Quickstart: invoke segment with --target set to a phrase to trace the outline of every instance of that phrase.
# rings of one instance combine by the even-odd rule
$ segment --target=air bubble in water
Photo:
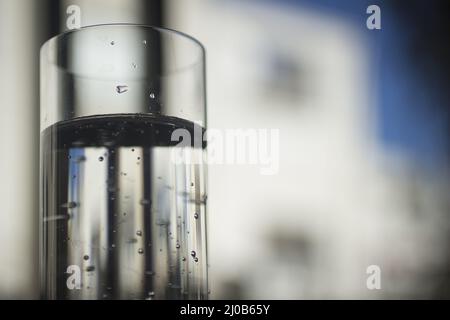
[[[146,205],[150,204],[150,201],[146,199],[142,199],[140,202],[141,205]]]
[[[195,262],[198,262],[198,258],[196,256],[194,259]]]
[[[152,93],[150,93],[149,97],[152,99],[156,98],[155,97],[155,95],[152,91]]]
[[[91,272],[95,270],[95,267],[93,266],[88,266],[87,268],[86,266],[86,271],[89,272]]]
[[[192,257],[196,257],[196,252],[195,251],[191,251],[191,255]]]
[[[137,237],[138,236],[142,236],[142,232],[143,231],[139,230],[137,231],[136,232]]]
[[[89,255],[84,255],[83,259],[85,260],[89,260]]]
[[[113,45],[116,43],[113,41],[111,41],[110,44]]]
[[[141,248],[139,248],[138,251],[139,254],[143,254],[144,252],[145,251]]]
[[[137,68],[137,64],[133,62],[132,65],[132,66],[134,69]]]
[[[195,213],[194,216],[195,219],[198,219],[199,216],[198,213]]]
[[[128,86],[126,85],[117,85],[116,88],[116,92],[120,94],[123,93],[127,92],[128,90]]]
[[[98,159],[99,161],[103,161],[104,159],[101,155]]]
[[[180,244],[178,243],[176,243],[176,248],[179,249],[180,248]]]
[[[145,45],[147,45],[147,40],[143,40],[142,43]]]

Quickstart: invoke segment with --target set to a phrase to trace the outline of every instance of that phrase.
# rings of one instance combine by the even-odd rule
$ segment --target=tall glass
[[[208,295],[206,244],[206,169],[202,162],[206,146],[202,139],[206,124],[205,79],[205,51],[201,44],[193,38],[172,30],[136,25],[98,25],[64,33],[46,41],[41,50],[41,248],[40,258],[42,298],[49,299],[206,299]]]

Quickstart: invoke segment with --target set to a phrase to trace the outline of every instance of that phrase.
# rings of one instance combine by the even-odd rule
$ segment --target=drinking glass
[[[45,299],[208,299],[206,238],[206,170],[204,159],[206,144],[202,139],[206,126],[205,78],[205,50],[198,41],[182,33],[167,29],[138,25],[98,25],[67,32],[48,40],[41,49],[41,133],[40,212],[41,222],[40,253],[41,297]]]

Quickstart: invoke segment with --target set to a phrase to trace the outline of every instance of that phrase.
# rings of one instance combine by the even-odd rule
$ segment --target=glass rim
[[[40,48],[40,81],[41,131],[55,123],[69,119],[101,114],[118,113],[129,110],[125,113],[153,113],[158,112],[162,115],[176,117],[193,121],[199,121],[206,126],[206,94],[205,89],[206,65],[206,51],[202,43],[194,37],[176,30],[148,25],[131,23],[109,23],[91,25],[57,34],[45,42]],[[122,84],[135,88],[126,95],[110,101]],[[159,97],[147,104],[147,90],[152,90]],[[116,40],[117,36],[117,47],[112,54],[104,58],[105,53]],[[113,68],[103,71],[101,67],[113,65]],[[169,94],[174,92],[176,84],[177,94]],[[150,45],[157,40],[156,46]]]
[[[162,35],[176,36],[179,41],[186,41],[191,45],[194,50],[198,50],[199,55],[200,56],[187,65],[181,67],[177,67],[176,70],[166,71],[167,75],[173,72],[178,72],[184,69],[188,69],[196,65],[205,63],[206,55],[206,50],[204,45],[196,38],[190,35],[174,29],[143,24],[129,23],[106,23],[102,24],[97,24],[85,26],[75,29],[67,30],[48,39],[41,45],[39,53],[41,58],[41,63],[44,56],[45,56],[46,63],[56,65],[59,63],[52,58],[48,54],[50,47],[53,43],[57,44],[65,40],[63,39],[70,36],[70,35],[82,33],[86,31],[98,29],[104,27],[136,28],[146,31],[152,31],[157,32]],[[72,71],[71,73],[77,74],[78,77],[85,77],[82,75]],[[62,69],[66,69],[63,66]]]
[[[78,33],[88,29],[91,29],[101,27],[139,27],[144,29],[153,30],[157,31],[162,33],[173,34],[180,37],[185,38],[191,41],[205,54],[206,50],[203,44],[199,40],[192,36],[186,33],[173,29],[164,27],[160,27],[151,25],[131,23],[106,23],[102,24],[97,24],[84,26],[75,29],[67,30],[52,37],[46,40],[41,46],[41,50],[45,47],[52,41],[58,41],[70,34],[74,33]]]

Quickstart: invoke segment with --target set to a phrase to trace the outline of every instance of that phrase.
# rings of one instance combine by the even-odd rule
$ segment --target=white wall
[[[0,298],[37,298],[38,268],[37,258],[38,242],[37,224],[38,218],[38,171],[39,159],[38,152],[39,142],[38,125],[39,121],[38,78],[38,31],[34,28],[39,10],[38,2],[22,0],[14,1],[0,0],[0,131],[0,256]]]

